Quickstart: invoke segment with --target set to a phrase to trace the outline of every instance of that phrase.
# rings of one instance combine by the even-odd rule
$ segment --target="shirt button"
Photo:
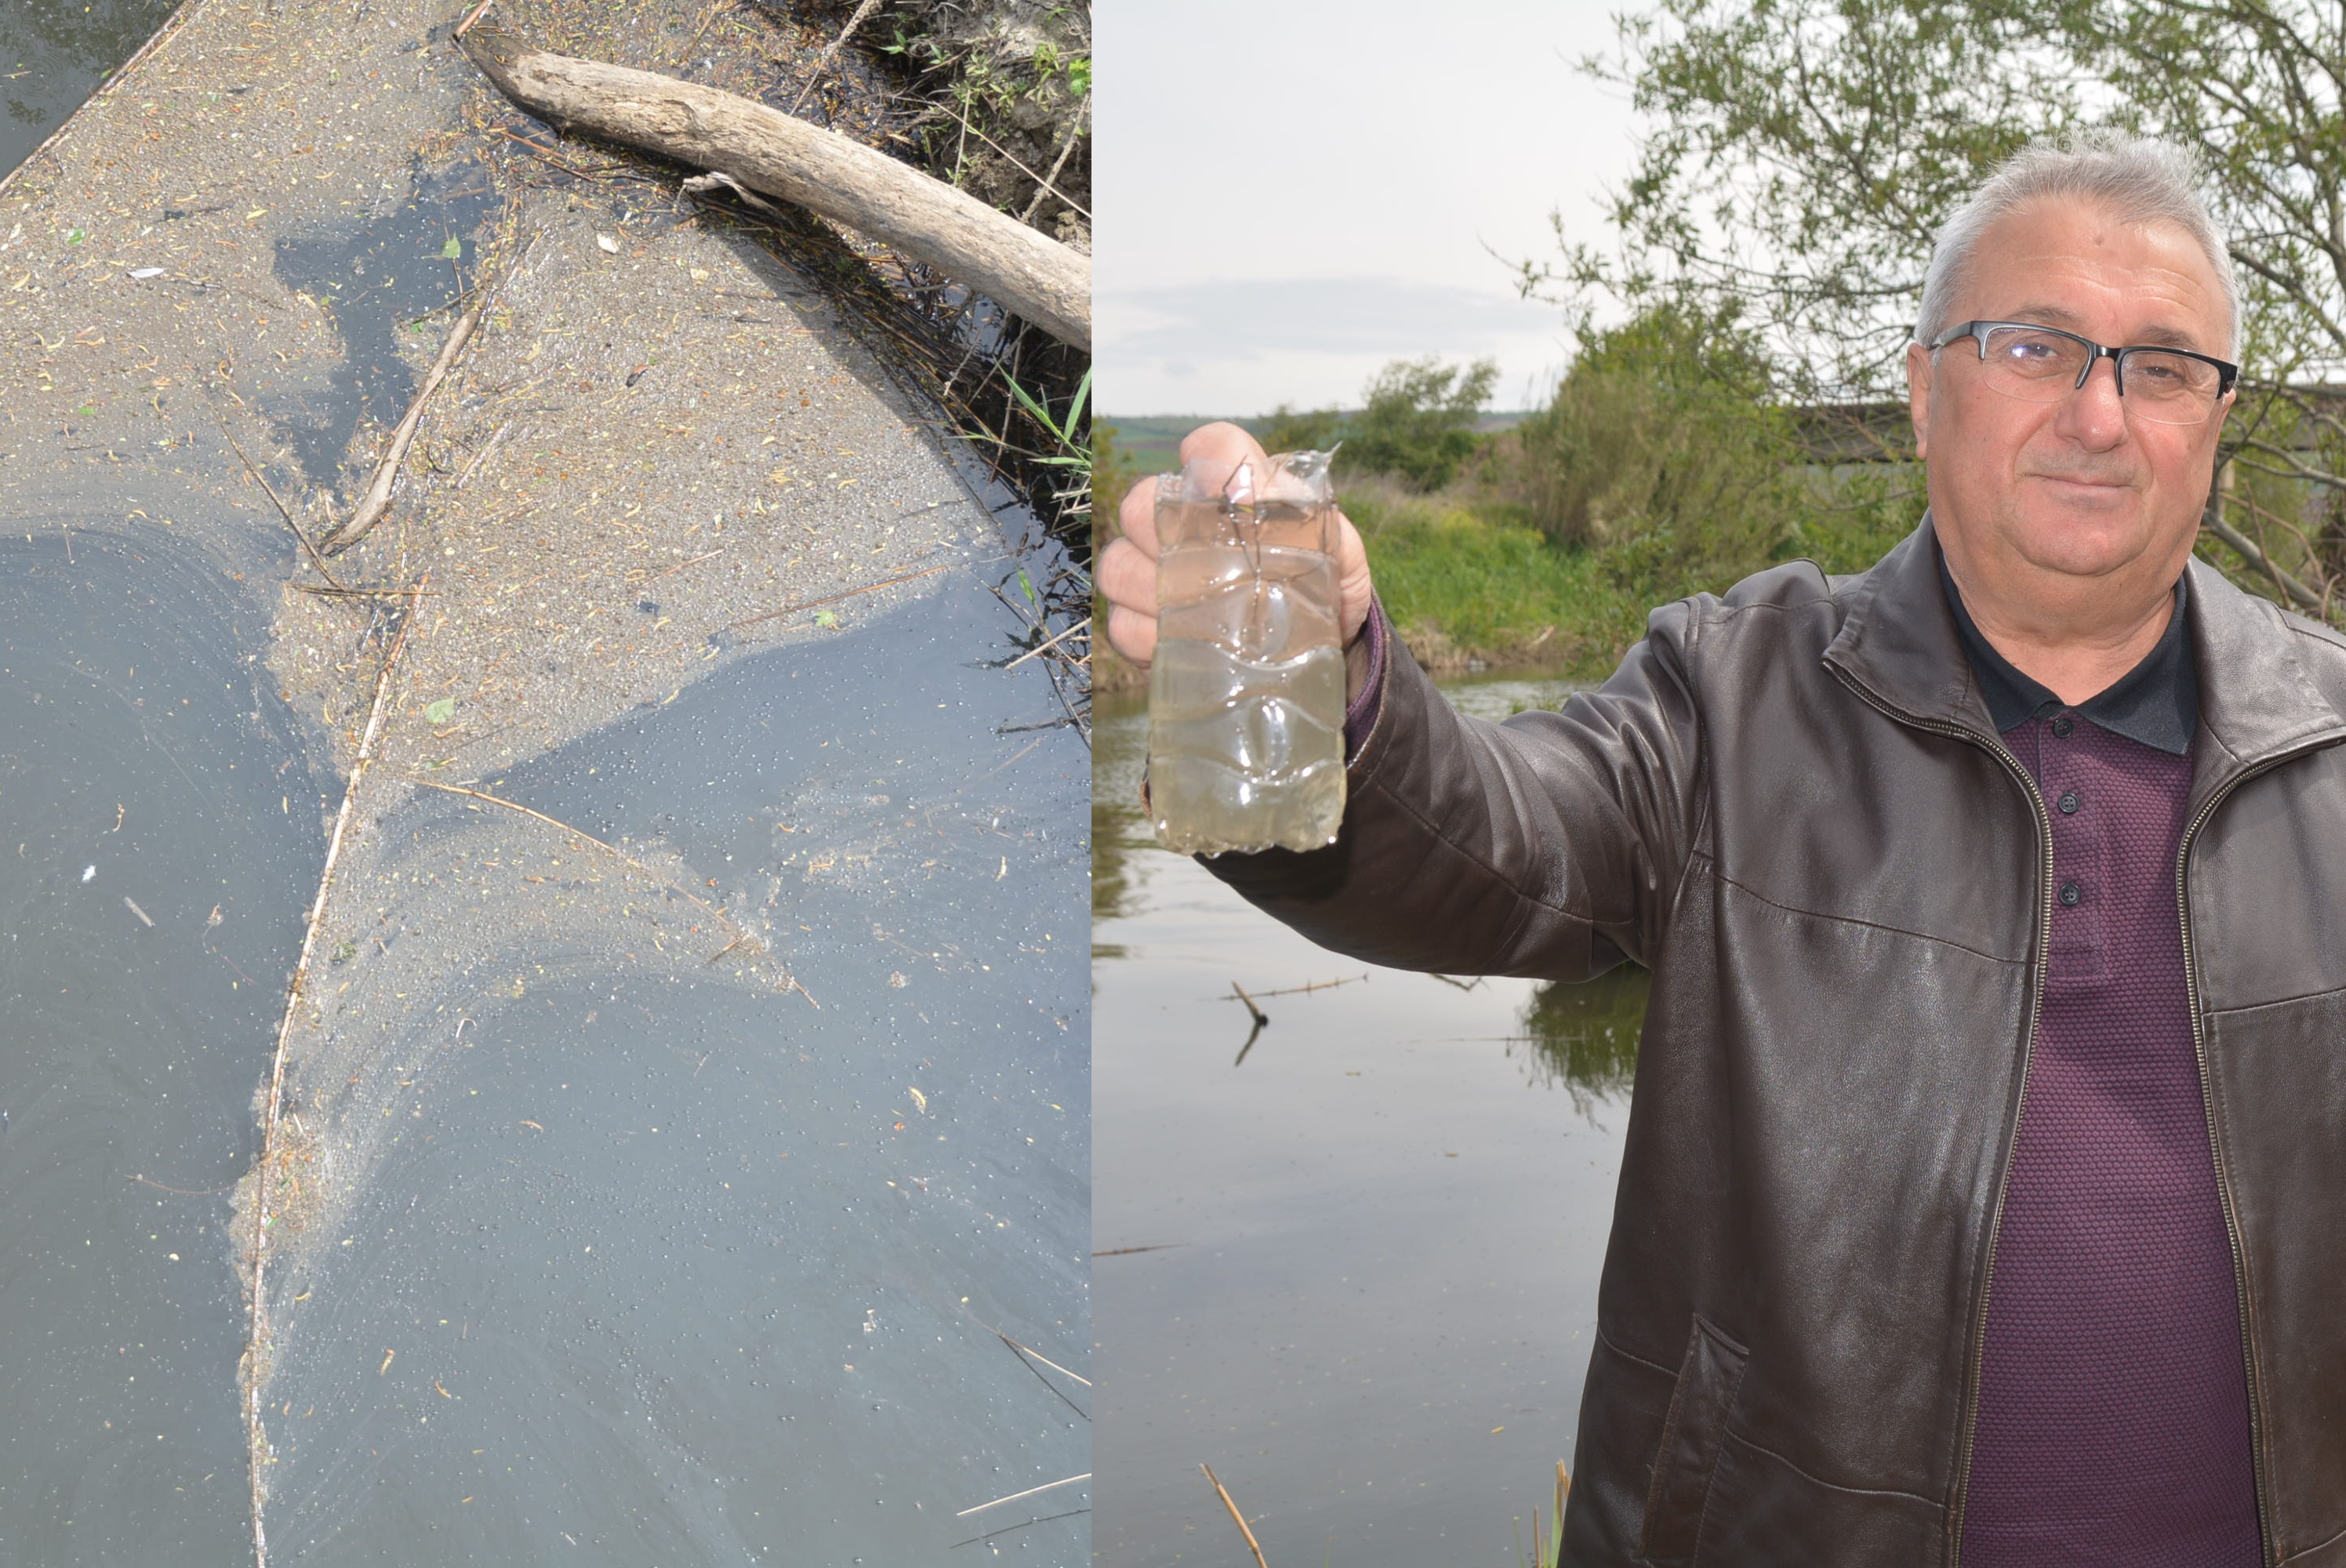
[[[2056,802],[2058,809],[2065,814],[2073,814],[2078,810],[2082,803],[2079,796],[2074,790],[2063,792]]]
[[[2052,731],[2055,738],[2065,738],[2071,735],[2074,726],[2073,720],[2066,717],[2055,718],[2052,724]]]
[[[2066,907],[2073,907],[2078,904],[2082,898],[2082,891],[2078,882],[2071,881],[2063,885],[2058,893],[2059,901]]]

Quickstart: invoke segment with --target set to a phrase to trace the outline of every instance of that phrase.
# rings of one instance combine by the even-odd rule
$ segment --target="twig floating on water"
[[[1259,1568],[1267,1568],[1267,1563],[1258,1542],[1228,1490],[1218,1480],[1209,1465],[1201,1462],[1200,1468],[1216,1491],[1242,1533],[1254,1557]]]
[[[291,584],[295,590],[324,596],[370,597],[373,596],[414,598],[426,596],[423,590],[415,587],[375,586],[321,586],[301,583]]]
[[[945,563],[919,571],[892,577],[843,592],[784,606],[779,609],[730,623],[728,629],[734,629],[779,617],[935,574],[948,569],[952,563]]]
[[[983,1543],[996,1537],[1039,1524],[1087,1514],[1093,1512],[1088,1508],[1066,1511],[1057,1514],[1032,1518],[1018,1524],[1001,1528],[978,1536],[952,1543],[954,1547]]]
[[[1049,639],[1010,661],[1004,667],[1012,668],[1045,652],[1062,640],[1078,631],[1087,629],[1091,624],[1091,617],[1087,616],[1078,622],[1067,627]]]
[[[1297,987],[1280,988],[1256,993],[1261,997],[1268,997],[1308,993],[1322,990],[1337,988],[1344,984],[1364,983],[1371,977],[1365,971],[1362,975],[1346,977],[1325,982],[1313,982]],[[1252,1001],[1240,993],[1240,999]],[[1225,1000],[1233,998],[1225,996],[1214,999]]]
[[[1060,1487],[1091,1479],[1091,1471],[1083,1473],[991,1501],[956,1512],[955,1517],[965,1517],[1005,1502],[1014,1502]]]
[[[1131,1255],[1176,1248],[1188,1244],[1153,1244],[1097,1250],[1091,1253],[1091,1257],[1099,1257]]]
[[[223,435],[236,452],[248,472],[261,486],[275,505],[316,569],[338,590],[345,587],[335,577],[287,505],[246,453],[224,423],[216,421]]]
[[[135,1182],[179,1196],[216,1196],[232,1190],[232,1186],[210,1189],[184,1189],[154,1181],[140,1175],[133,1175],[130,1178]]]
[[[462,490],[478,468],[494,452],[512,428],[514,421],[506,420],[472,459],[457,481],[455,489]]]
[[[1258,1027],[1267,1025],[1270,1020],[1246,991],[1234,981],[1231,985],[1235,999],[1239,1000],[1245,1004]]]
[[[723,553],[724,547],[720,546],[717,549],[673,565],[639,580],[642,583],[648,583],[711,558]]]
[[[330,895],[334,870],[359,791],[370,764],[399,660],[417,616],[410,607],[379,671],[370,712],[327,849],[316,898],[311,907],[275,1044],[268,1092],[260,1170],[268,1170],[276,1156],[288,1049]],[[246,1415],[256,1568],[267,1568],[267,1552],[262,1509],[265,1467],[270,1456],[260,1401],[270,1331],[264,1282],[271,1217],[266,1182],[260,1181],[254,1204],[249,1281]],[[429,584],[428,570],[416,585],[419,592]]]
[[[879,0],[862,0],[850,16],[842,30],[819,56],[789,110],[794,117],[803,105],[807,96],[818,84],[840,51],[876,6]]]
[[[396,429],[365,496],[350,519],[328,534],[320,547],[336,553],[348,548],[365,535],[389,510],[392,486],[419,426],[424,408],[479,324],[486,300],[478,298],[456,323]]]
[[[148,927],[151,929],[157,923],[131,899],[126,895],[123,901],[127,908]]]
[[[470,797],[536,819],[599,848],[646,876],[705,910],[738,933],[734,941],[714,956],[718,956],[745,943],[755,943],[755,937],[725,910],[592,834],[520,803],[470,788],[446,785],[411,777],[407,781],[423,788]]]

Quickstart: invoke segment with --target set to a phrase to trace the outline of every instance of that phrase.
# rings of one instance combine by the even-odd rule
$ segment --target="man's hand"
[[[1110,604],[1107,630],[1110,642],[1126,658],[1145,668],[1153,658],[1158,634],[1157,540],[1154,514],[1156,481],[1148,477],[1131,487],[1118,509],[1121,537],[1110,542],[1099,564],[1098,585]],[[1340,586],[1340,626],[1350,665],[1360,667],[1365,660],[1351,657],[1368,614],[1372,586],[1365,552],[1356,528],[1339,513],[1337,565]],[[1226,422],[1201,426],[1183,439],[1179,453],[1184,463],[1194,458],[1216,459],[1233,464],[1246,460],[1267,468],[1267,457],[1259,443],[1241,427]],[[1356,667],[1351,683],[1356,695],[1361,675]]]

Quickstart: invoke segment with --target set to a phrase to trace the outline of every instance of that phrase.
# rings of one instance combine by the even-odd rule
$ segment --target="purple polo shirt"
[[[2184,967],[2176,862],[2189,789],[2198,691],[2183,587],[2161,645],[2109,690],[2074,708],[2008,664],[1978,633],[1950,581],[1947,595],[1994,721],[2044,796],[2053,832],[2051,938],[2042,1004],[1995,1246],[1962,1551],[1965,1568],[2253,1568],[2261,1562],[2236,1272],[2216,1183]]]

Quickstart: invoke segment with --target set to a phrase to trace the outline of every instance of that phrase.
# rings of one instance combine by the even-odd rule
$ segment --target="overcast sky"
[[[1500,361],[1499,407],[1523,407],[1538,399],[1568,353],[1555,308],[1519,300],[1504,258],[1553,258],[1552,209],[1578,238],[1599,239],[1601,191],[1627,176],[1633,149],[1626,90],[1585,76],[1579,59],[1617,50],[1610,12],[1629,0],[1100,0],[1095,8],[1098,75],[1095,135],[1096,404],[1105,415],[1262,412],[1283,402],[1304,407],[1357,403],[1362,382],[1389,359],[1429,353]]]

